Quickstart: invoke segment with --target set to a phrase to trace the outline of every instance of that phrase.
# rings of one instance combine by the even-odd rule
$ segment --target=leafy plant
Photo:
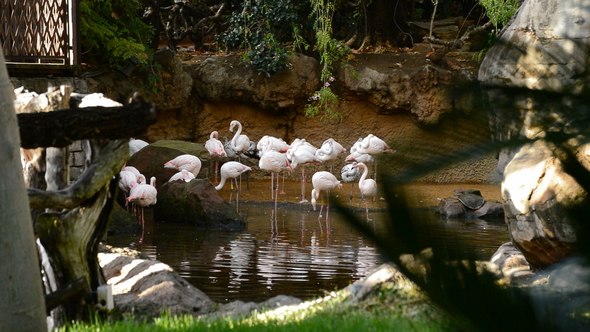
[[[488,42],[489,46],[477,52],[473,55],[473,59],[479,62],[481,62],[489,49],[491,47],[495,44],[500,31],[500,27],[506,25],[514,15],[518,9],[520,4],[518,0],[479,0],[479,2],[486,10],[486,15],[490,20],[495,29],[490,32]]]
[[[217,36],[218,41],[229,51],[245,49],[244,60],[250,64],[256,66],[259,72],[269,76],[288,67],[288,52],[284,45],[295,39],[295,45],[301,47],[306,45],[299,33],[298,23],[299,19],[298,13],[300,8],[291,1],[287,0],[249,0],[244,2],[244,9],[239,13],[228,18],[229,28]]]
[[[137,58],[142,64],[147,64],[149,49],[146,44],[149,37],[153,34],[152,29],[139,18],[137,11],[142,5],[142,0],[131,0],[127,1],[119,0],[80,0],[80,26],[82,37],[82,46],[85,51],[112,65],[117,65],[133,57]]]
[[[332,67],[335,62],[344,58],[351,50],[340,42],[332,37],[332,19],[335,10],[334,3],[328,0],[312,0],[312,11],[311,16],[315,15],[315,24],[317,48],[320,56],[321,73],[320,78],[323,83],[322,87],[310,98],[310,102],[305,108],[306,116],[315,116],[323,111],[328,118],[341,118],[342,116],[335,108],[340,100],[334,93],[330,86],[334,79],[332,72]]]

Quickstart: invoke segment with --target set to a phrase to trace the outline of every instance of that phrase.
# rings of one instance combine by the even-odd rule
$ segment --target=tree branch
[[[114,139],[137,136],[143,133],[148,127],[156,122],[156,109],[154,104],[144,103],[131,103],[118,107],[95,107],[75,108],[43,113],[22,113],[17,115],[19,125],[21,141],[21,147],[29,149],[40,147],[66,147],[76,140],[99,138]]]
[[[100,191],[122,168],[129,156],[129,150],[128,141],[124,139],[120,139],[109,142],[97,157],[97,158],[79,178],[75,183],[65,189],[54,191],[47,191],[36,189],[27,189],[31,208],[70,209],[77,207]]]

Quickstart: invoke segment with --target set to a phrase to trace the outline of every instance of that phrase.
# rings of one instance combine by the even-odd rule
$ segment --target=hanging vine
[[[312,117],[322,113],[322,117],[335,118],[342,118],[342,114],[337,111],[337,107],[341,100],[333,91],[331,85],[335,80],[332,72],[333,64],[344,57],[349,52],[349,48],[337,40],[332,37],[332,20],[335,9],[334,3],[329,0],[311,0],[312,6],[312,11],[310,16],[315,16],[315,23],[317,50],[319,52],[321,69],[321,74],[320,78],[323,84],[320,89],[313,94],[309,99],[309,103],[305,106],[305,115]]]

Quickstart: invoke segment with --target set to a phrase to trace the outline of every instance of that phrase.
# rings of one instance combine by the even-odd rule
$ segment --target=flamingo
[[[130,157],[143,148],[148,145],[149,145],[149,143],[140,139],[137,139],[131,138],[129,142],[130,156]]]
[[[265,135],[258,141],[257,145],[258,155],[262,156],[266,151],[271,150],[282,153],[286,152],[292,147],[282,139],[271,136]]]
[[[238,156],[238,162],[241,156],[239,155],[249,150],[250,145],[250,141],[248,136],[241,134],[242,130],[242,126],[240,122],[236,120],[232,120],[230,124],[230,132],[234,133],[233,132],[233,128],[237,126],[237,130],[232,139],[230,143],[231,148],[235,151]]]
[[[342,186],[341,182],[331,173],[326,171],[320,171],[315,173],[312,177],[312,181],[313,187],[311,194],[311,203],[314,211],[316,211],[316,203],[319,198],[322,191],[325,192],[327,199],[326,222],[328,221],[329,207],[329,198],[330,192],[336,188],[341,188]],[[318,220],[322,217],[323,204],[321,204],[320,212]]]
[[[214,189],[218,190],[222,189],[227,179],[235,179],[241,174],[252,169],[252,168],[241,163],[233,161],[231,161],[223,164],[220,169],[221,179],[219,184]],[[237,182],[236,185],[237,188]]]
[[[145,223],[144,216],[144,208],[157,203],[156,177],[151,177],[150,184],[145,183],[136,185],[132,187],[129,193],[129,197],[127,199],[128,202],[132,202],[140,207],[140,215],[142,227],[143,228]]]
[[[132,166],[126,166],[122,168],[122,171],[128,171],[132,172],[137,178],[141,174],[139,170],[136,168]]]
[[[374,203],[377,192],[377,185],[375,180],[371,179],[367,179],[368,171],[367,166],[363,163],[359,163],[355,165],[354,164],[353,168],[362,168],[363,172],[359,181],[359,189],[361,193],[361,197],[365,202],[367,218],[368,218],[368,204],[366,198],[370,197]]]
[[[354,162],[350,164],[346,164],[341,170],[341,177],[343,182],[347,183],[351,183],[350,203],[352,204],[354,182],[356,182],[360,179],[361,175],[360,171],[358,169],[353,167],[358,164],[356,163],[358,162]]]
[[[305,166],[307,164],[322,164],[321,160],[318,159],[315,154],[318,149],[304,139],[296,139],[291,143],[291,147],[286,153],[287,158],[291,161],[293,168],[295,168],[299,165],[301,165],[301,199],[300,203],[304,203],[308,201],[305,196],[305,185],[306,181]]]
[[[136,186],[137,184],[137,176],[131,171],[127,170],[123,170],[119,172],[119,181],[118,185],[120,189],[124,194],[127,211],[129,212],[129,209],[127,200],[128,194],[132,187]]]
[[[218,132],[216,131],[211,132],[210,137],[205,143],[205,147],[208,151],[213,159],[215,159],[215,183],[217,183],[217,177],[219,166],[219,158],[223,157],[227,157],[227,154],[224,148],[224,146],[218,138]]]
[[[221,176],[220,183],[214,188],[217,190],[221,190],[225,183],[228,178],[234,181],[235,181],[237,193],[236,196],[236,207],[238,206],[239,194],[240,189],[236,178],[243,173],[251,170],[251,167],[245,165],[239,162],[234,161],[230,161],[225,163],[221,167],[220,172]],[[231,202],[231,193],[230,195],[230,204]],[[233,185],[232,187],[232,194],[233,192]]]
[[[373,156],[369,154],[364,154],[357,151],[354,152],[349,154],[345,159],[346,162],[353,162],[364,163],[373,162],[374,160]]]
[[[172,168],[181,171],[184,169],[192,173],[196,178],[201,168],[201,162],[199,158],[193,155],[187,154],[177,156],[177,157],[169,161],[164,164],[164,168]]]
[[[316,152],[316,157],[323,162],[330,161],[331,163],[330,172],[334,171],[333,170],[334,161],[336,160],[339,155],[345,153],[346,151],[343,146],[331,138],[329,138],[323,142],[322,146]]]
[[[179,180],[186,181],[184,182],[189,182],[193,179],[195,178],[194,174],[185,169],[184,169],[179,172],[175,173],[168,181],[169,182],[173,182]]]
[[[223,137],[224,141],[224,150],[229,158],[237,158],[238,155],[236,153],[231,146],[231,143],[226,136]]]
[[[275,194],[274,189],[274,173],[279,173],[282,171],[288,170],[290,171],[294,169],[287,158],[286,155],[272,150],[267,150],[261,157],[259,161],[259,165],[260,169],[271,172],[271,197],[275,199],[275,209],[277,205],[278,195],[278,176],[277,179],[277,194]]]
[[[362,141],[358,147],[357,152],[364,154],[376,155],[386,153],[395,153],[396,151],[390,148],[383,140],[372,134],[368,134]],[[377,162],[375,162],[375,178],[377,178]]]

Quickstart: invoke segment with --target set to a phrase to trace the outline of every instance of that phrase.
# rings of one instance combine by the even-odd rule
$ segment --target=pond
[[[336,289],[340,289],[365,276],[384,262],[373,243],[358,232],[332,209],[327,225],[324,212],[322,218],[318,219],[319,211],[313,211],[310,203],[299,204],[282,197],[274,219],[274,204],[270,202],[247,200],[240,201],[239,212],[247,223],[247,228],[241,231],[211,230],[171,222],[153,221],[150,213],[146,212],[146,226],[142,244],[138,243],[139,236],[125,236],[108,238],[106,243],[114,246],[129,246],[148,254],[151,258],[167,263],[189,282],[204,292],[215,302],[224,303],[237,300],[260,302],[277,295],[289,295],[304,299],[310,299]],[[510,240],[505,225],[502,221],[467,220],[439,218],[432,208],[416,208],[417,219],[426,225],[434,240],[433,246],[445,246],[473,255],[481,260],[488,260],[501,244]],[[361,201],[354,198],[355,213],[378,232],[383,231],[387,215],[382,208],[372,209],[367,217]],[[296,185],[286,184],[291,192],[297,192]],[[253,195],[261,199],[262,195],[252,188]],[[227,192],[222,190],[219,195],[228,200]],[[293,201],[300,199],[294,196]]]

